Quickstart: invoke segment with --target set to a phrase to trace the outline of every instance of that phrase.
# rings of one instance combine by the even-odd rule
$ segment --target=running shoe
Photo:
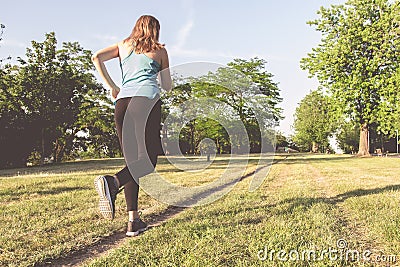
[[[128,224],[126,235],[131,237],[139,235],[139,233],[143,232],[143,231],[147,230],[148,225],[139,218],[138,218],[133,221],[129,221]]]
[[[110,220],[114,219],[115,213],[115,202],[118,191],[118,189],[115,177],[108,175],[100,176],[94,179],[95,188],[98,193],[100,198],[99,201],[99,210],[103,217]]]

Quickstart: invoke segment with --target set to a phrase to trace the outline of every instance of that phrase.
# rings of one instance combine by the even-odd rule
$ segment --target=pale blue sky
[[[275,76],[273,81],[278,82],[283,100],[282,107],[286,118],[281,123],[280,130],[290,135],[293,122],[293,114],[298,103],[311,89],[316,89],[318,85],[317,81],[308,78],[308,73],[300,69],[298,61],[320,42],[320,35],[310,26],[305,23],[317,17],[316,13],[320,6],[327,6],[346,2],[342,0],[290,0],[274,1],[270,0],[224,1],[201,0],[195,1],[176,0],[166,1],[125,1],[119,0],[109,1],[101,0],[95,1],[75,0],[65,1],[43,0],[39,1],[25,0],[3,1],[0,7],[0,22],[7,25],[0,46],[0,58],[10,55],[14,58],[25,55],[25,48],[29,46],[31,40],[43,41],[45,33],[55,31],[58,42],[77,41],[86,49],[95,51],[123,39],[129,35],[136,20],[141,14],[151,14],[158,18],[161,24],[161,32],[160,41],[166,44],[170,57],[171,66],[198,61],[204,61],[225,64],[235,58],[247,59],[257,56],[268,61],[267,70]],[[115,80],[119,82],[118,61],[108,64]]]

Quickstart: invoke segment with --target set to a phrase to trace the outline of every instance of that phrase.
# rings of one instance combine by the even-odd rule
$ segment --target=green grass
[[[137,238],[127,239],[122,246],[99,258],[86,262],[86,266],[373,266],[378,263],[333,261],[326,257],[320,261],[280,261],[276,252],[296,250],[300,253],[309,250],[314,250],[318,253],[325,249],[336,249],[336,242],[340,239],[346,240],[349,249],[362,251],[367,249],[372,251],[372,260],[378,255],[396,255],[400,262],[400,182],[397,178],[400,171],[400,158],[355,158],[343,156],[296,154],[273,165],[267,178],[259,189],[254,192],[247,191],[252,177],[241,180],[227,195],[208,205],[187,209],[160,226],[152,228]],[[97,197],[92,184],[96,175],[116,172],[123,164],[123,160],[102,160],[68,163],[40,168],[0,171],[0,265],[29,266],[49,258],[56,258],[94,243],[104,236],[123,230],[126,222],[125,205],[122,195],[118,197],[116,219],[112,222],[104,221],[97,212]],[[193,172],[180,172],[161,158],[157,170],[173,183],[188,186],[202,185],[213,181],[224,171],[228,158],[219,156],[216,161],[203,175]],[[144,211],[144,220],[153,217],[165,210],[167,206],[140,192],[139,205]],[[266,249],[276,251],[272,259],[260,260],[257,254]],[[256,162],[256,156],[250,162],[247,173],[254,170]],[[275,159],[283,159],[285,155],[278,155]]]
[[[124,163],[122,159],[113,160],[95,160],[62,164],[21,170],[5,170],[0,172],[0,266],[6,265],[15,266],[28,266],[49,258],[56,258],[69,252],[97,242],[100,238],[121,230],[125,225],[125,209],[123,197],[117,198],[117,219],[111,222],[102,219],[97,210],[97,197],[93,187],[93,178],[101,174],[113,173],[120,169]],[[162,205],[144,195],[140,199],[142,208],[157,206],[154,212],[164,209],[166,205]]]

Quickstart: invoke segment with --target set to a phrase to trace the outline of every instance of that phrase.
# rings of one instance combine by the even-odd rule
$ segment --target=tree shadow
[[[74,187],[58,187],[50,189],[45,189],[37,192],[37,194],[45,196],[48,195],[55,195],[63,193],[70,192],[75,191],[73,192],[80,191],[91,190],[92,188],[80,186],[76,186]]]
[[[9,197],[8,201],[17,201],[21,199],[21,197],[27,196],[31,197],[46,196],[57,195],[62,193],[71,192],[75,192],[80,191],[89,190],[92,188],[80,186],[75,186],[77,187],[67,187],[45,188],[39,188],[39,190],[35,191],[30,191],[12,192],[6,191],[0,192],[0,197],[4,198]]]
[[[331,197],[304,198],[303,197],[297,198],[293,198],[287,199],[271,205],[267,205],[267,208],[274,208],[285,205],[289,204],[290,206],[280,213],[287,214],[300,207],[307,209],[318,203],[322,203],[330,205],[336,205],[345,201],[350,198],[366,196],[371,195],[375,195],[390,191],[395,191],[400,190],[400,184],[395,185],[389,185],[384,187],[371,189],[359,189],[350,191]]]
[[[348,156],[337,156],[321,154],[315,154],[317,155],[311,154],[287,154],[287,157],[285,161],[285,164],[299,164],[308,163],[306,164],[313,163],[317,163],[337,161],[344,161],[353,159],[356,157]],[[314,156],[316,157],[311,157]]]
[[[22,168],[10,169],[6,169],[0,170],[0,178],[7,177],[16,176],[33,175],[45,173],[48,174],[63,174],[73,172],[85,172],[92,171],[96,172],[107,169],[116,168],[122,168],[125,164],[124,158],[116,158],[114,159],[110,159],[86,160],[69,162],[55,163],[51,163],[40,166],[34,166]]]

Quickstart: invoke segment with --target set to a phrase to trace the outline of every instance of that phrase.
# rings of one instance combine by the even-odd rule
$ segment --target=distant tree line
[[[55,33],[48,33],[43,42],[32,41],[31,47],[27,48],[26,56],[18,59],[18,64],[9,64],[0,65],[0,134],[0,168],[26,166],[27,163],[42,164],[48,161],[55,162],[84,157],[109,157],[122,156],[114,125],[113,117],[114,107],[105,88],[98,82],[93,74],[94,68],[91,59],[92,52],[84,49],[76,42],[64,42],[58,49]],[[241,86],[239,91],[232,91],[221,85],[221,81],[234,79],[227,69],[234,69],[250,79],[250,87],[255,88],[264,96],[261,110],[265,110],[270,116],[264,117],[269,126],[276,125],[282,117],[281,110],[277,105],[282,101],[277,84],[272,80],[273,76],[265,70],[266,61],[258,58],[248,60],[236,59],[227,66],[197,79],[174,77],[175,89],[163,96],[163,120],[171,114],[179,119],[179,114],[174,114],[175,108],[191,98],[206,97],[213,98],[226,104],[238,115],[247,132],[252,152],[259,152],[261,148],[261,135],[267,132],[260,131],[258,122],[252,109],[246,103],[246,94],[251,90],[245,86]],[[164,141],[168,149],[168,138],[178,138],[179,148],[183,153],[193,154],[201,152],[201,140],[208,138],[213,140],[217,148],[216,153],[228,153],[241,142],[234,145],[221,123],[214,119],[203,117],[196,117],[185,124],[178,135],[170,135],[178,129],[171,128],[162,133]],[[274,133],[269,131],[269,140],[273,139]],[[232,115],[226,110],[226,117]]]

